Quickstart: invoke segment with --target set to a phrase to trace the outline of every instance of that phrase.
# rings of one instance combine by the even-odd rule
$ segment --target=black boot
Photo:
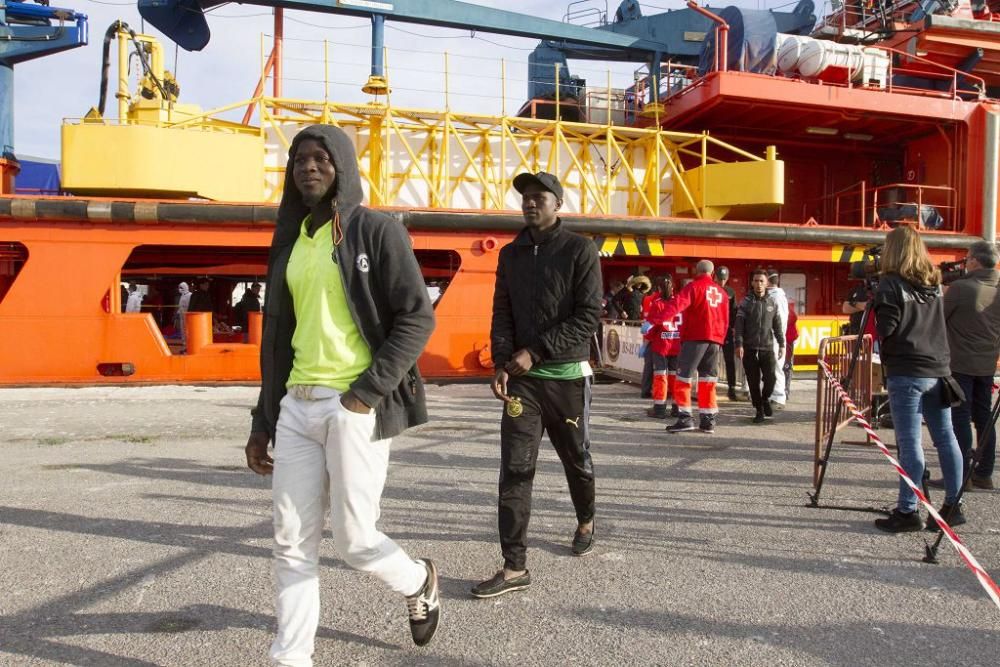
[[[673,433],[696,430],[690,413],[679,413],[677,421],[666,428],[667,432]]]
[[[647,416],[652,417],[658,419],[666,419],[667,415],[666,404],[655,404],[650,408],[646,412]]]
[[[906,513],[899,511],[898,508],[892,510],[891,514],[887,518],[874,520],[875,526],[881,530],[892,533],[909,532],[922,530],[924,527],[924,522],[918,511]]]
[[[701,414],[699,428],[702,432],[709,433],[714,433],[716,416],[715,414]]]
[[[967,520],[963,512],[961,503],[954,507],[946,503],[942,505],[938,513],[952,528],[965,524]],[[933,532],[939,531],[940,529],[936,521],[932,518],[928,518],[926,529]]]

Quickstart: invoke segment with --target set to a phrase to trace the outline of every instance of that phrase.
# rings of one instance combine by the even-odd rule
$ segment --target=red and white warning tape
[[[1000,588],[990,577],[959,538],[929,502],[919,487],[911,480],[902,467],[876,433],[839,382],[833,375],[825,361],[819,360],[818,362],[831,386],[835,389],[844,405],[882,453],[889,461],[903,480],[914,492],[919,500],[938,523],[946,536],[967,566],[971,569],[995,605],[1000,609]]]

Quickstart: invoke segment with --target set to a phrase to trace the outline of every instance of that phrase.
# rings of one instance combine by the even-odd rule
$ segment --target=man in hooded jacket
[[[361,205],[363,194],[353,142],[340,128],[317,125],[302,130],[290,147],[283,195],[270,251],[261,350],[262,387],[246,449],[248,467],[261,475],[273,474],[277,635],[269,651],[274,665],[310,665],[319,617],[318,560],[325,508],[330,510],[334,543],[349,566],[373,574],[405,598],[414,643],[426,645],[436,632],[440,610],[437,572],[431,560],[412,560],[399,546],[377,529],[380,499],[387,473],[391,439],[407,428],[427,421],[424,391],[415,363],[433,328],[433,311],[406,230],[391,218]],[[268,455],[268,442],[274,442],[273,458]]]

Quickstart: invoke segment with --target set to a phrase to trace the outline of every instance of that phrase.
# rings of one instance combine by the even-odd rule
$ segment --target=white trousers
[[[784,406],[786,402],[785,389],[785,375],[783,369],[784,357],[778,357],[778,353],[779,347],[777,341],[773,341],[773,350],[775,358],[775,386],[771,395],[771,401]]]
[[[387,474],[391,439],[372,441],[376,414],[361,415],[342,408],[339,392],[325,388],[317,392],[328,398],[305,400],[286,395],[282,400],[275,441],[273,482],[274,576],[277,597],[276,610],[278,631],[269,653],[274,664],[296,667],[310,667],[320,612],[318,567],[320,541],[326,513],[329,509],[335,546],[350,567],[377,575],[392,590],[407,596],[417,593],[426,579],[426,568],[410,559],[402,549],[375,527],[380,515],[380,499]]]

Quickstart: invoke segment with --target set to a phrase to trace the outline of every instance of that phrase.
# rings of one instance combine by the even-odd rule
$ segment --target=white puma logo
[[[578,424],[580,417],[575,418],[577,419],[571,419],[567,418],[566,417],[565,422],[572,425],[578,429],[579,429],[579,425]]]

